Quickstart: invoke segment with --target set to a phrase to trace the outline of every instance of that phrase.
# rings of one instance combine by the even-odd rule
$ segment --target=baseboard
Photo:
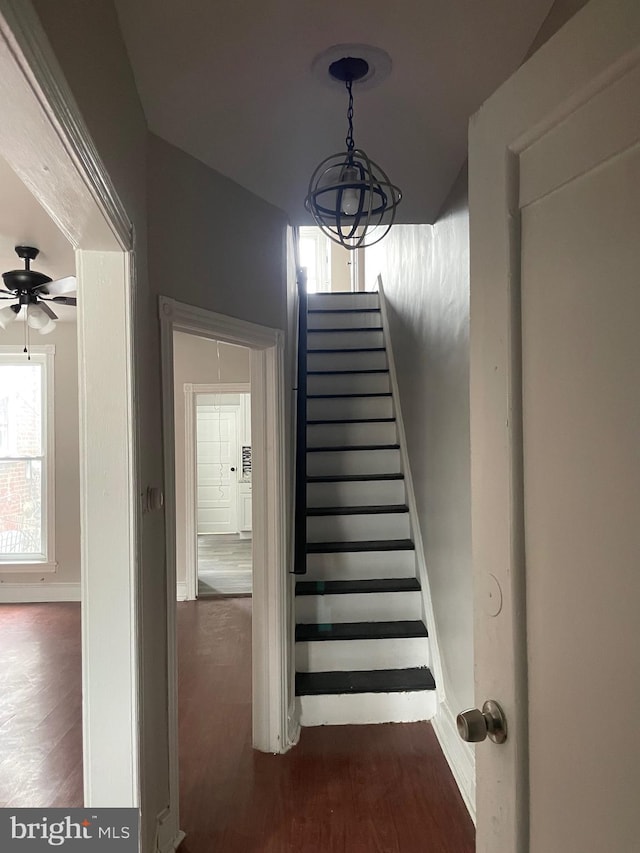
[[[472,746],[461,740],[458,733],[454,714],[446,701],[439,705],[437,714],[431,721],[434,730],[446,759],[474,824],[476,820],[475,754]]]
[[[18,583],[0,582],[0,603],[32,603],[81,601],[81,588],[80,583]]]
[[[187,585],[186,581],[178,581],[176,585],[176,597],[178,601],[186,601],[188,598],[188,592]]]

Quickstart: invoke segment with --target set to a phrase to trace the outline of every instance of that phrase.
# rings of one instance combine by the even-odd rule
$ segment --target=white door
[[[504,708],[510,733],[504,746],[485,741],[477,746],[477,850],[486,853],[634,853],[640,849],[640,827],[637,814],[640,785],[640,741],[637,734],[640,699],[640,643],[638,639],[640,592],[640,35],[640,4],[635,0],[594,0],[487,102],[472,123],[470,136],[472,501],[476,615],[476,700],[496,699]]]
[[[198,400],[196,411],[197,449],[197,534],[238,533],[238,527],[238,406],[220,405],[202,403]]]

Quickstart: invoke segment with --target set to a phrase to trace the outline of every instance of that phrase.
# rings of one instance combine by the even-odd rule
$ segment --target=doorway
[[[175,415],[176,384],[174,347],[175,333],[247,348],[249,352],[251,407],[251,482],[253,499],[252,530],[254,565],[251,643],[252,653],[252,743],[254,748],[266,752],[285,752],[298,737],[290,712],[290,684],[292,668],[288,657],[293,629],[291,606],[291,578],[287,573],[286,513],[289,499],[285,473],[285,437],[284,335],[283,331],[235,319],[160,296],[159,304],[162,362],[163,434],[165,466],[167,581],[168,610],[167,631],[167,673],[169,689],[170,775],[170,807],[177,812],[179,795],[177,660],[176,544],[177,540],[176,516],[178,481],[176,477],[176,438],[179,422]]]
[[[250,348],[175,331],[173,337],[176,510],[176,594],[178,600],[193,600],[201,596],[222,595],[250,595],[252,590],[252,474]]]
[[[195,525],[196,545],[197,596],[226,595],[252,595],[252,507],[250,408],[250,384],[244,392],[197,390],[193,395],[193,405],[195,409],[195,465],[196,499]]]
[[[80,300],[78,307],[78,389],[80,420],[80,490],[82,633],[82,729],[84,744],[84,804],[139,806],[139,698],[138,575],[140,508],[138,486],[133,332],[135,259],[133,248],[133,226],[115,191],[30,4],[5,5],[0,21],[0,103],[4,120],[0,143],[0,155],[20,178],[74,248]],[[109,352],[109,371],[104,370],[104,353]]]

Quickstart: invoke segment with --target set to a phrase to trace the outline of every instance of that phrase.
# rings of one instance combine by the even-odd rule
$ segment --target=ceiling
[[[519,65],[551,6],[552,0],[355,0],[347,4],[296,0],[243,0],[216,3],[206,0],[116,0],[118,14],[150,130],[287,212],[295,225],[309,221],[302,205],[312,170],[327,155],[344,150],[346,95],[340,84],[326,85],[311,74],[313,57],[335,44],[364,43],[386,50],[394,62],[390,77],[376,88],[358,91],[355,85],[355,142],[385,169],[391,180],[402,188],[404,197],[398,213],[399,222],[432,223],[466,157],[468,119],[484,101]]]
[[[0,272],[23,268],[23,263],[16,255],[14,249],[15,245],[28,245],[40,248],[40,254],[33,264],[33,268],[56,279],[75,273],[74,249],[44,209],[4,160],[0,157]],[[61,321],[76,321],[76,309],[69,306],[57,305],[53,308]],[[12,303],[1,301],[0,307]]]

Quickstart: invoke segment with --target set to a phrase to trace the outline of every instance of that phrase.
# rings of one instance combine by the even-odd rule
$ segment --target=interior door
[[[196,463],[197,469],[197,534],[238,533],[238,421],[239,405],[220,405],[207,400],[213,395],[198,395],[196,411],[197,449]]]
[[[477,746],[477,850],[483,853],[632,853],[640,848],[636,803],[640,784],[640,747],[636,735],[640,690],[640,644],[637,640],[640,562],[640,8],[636,0],[594,0],[489,100],[472,123],[470,142],[472,500],[476,628],[476,699],[497,699],[507,715],[508,739],[501,747],[488,741]]]

